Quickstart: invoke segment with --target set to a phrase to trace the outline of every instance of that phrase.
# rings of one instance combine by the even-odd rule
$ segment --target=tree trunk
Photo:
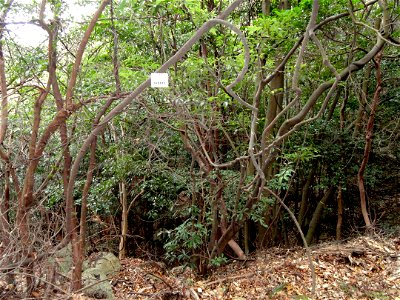
[[[284,95],[285,81],[285,64],[281,65],[282,59],[279,53],[275,59],[275,67],[277,68],[277,72],[270,82],[270,86],[271,94],[269,98],[264,129],[262,134],[261,147],[263,149],[268,145],[273,138],[273,133],[276,126],[270,126],[277,116],[282,107]],[[268,230],[260,224],[257,229],[258,233],[258,239],[257,244],[264,248],[264,243],[268,240],[266,237],[268,232],[271,232],[271,229]],[[272,179],[278,170],[273,167],[275,161],[271,161],[268,165],[262,168],[266,179],[266,181]],[[271,1],[262,1],[262,12],[267,16],[271,13]],[[271,212],[267,211],[264,214],[264,223],[273,226],[278,226],[278,221],[272,224],[267,220],[272,218],[267,215]],[[288,9],[286,1],[282,1],[279,5],[279,9]],[[264,165],[265,157],[268,153],[264,153],[262,156],[262,165]],[[275,207],[274,212],[281,211]],[[276,215],[271,219],[276,220]],[[279,206],[281,204],[276,203],[275,206]],[[262,62],[261,67],[266,63]]]
[[[3,4],[3,10],[0,19],[1,22],[0,27],[0,90],[1,95],[0,118],[0,146],[4,142],[8,126],[8,98],[6,70],[3,48],[3,36],[5,29],[5,20],[13,1],[10,0]],[[4,166],[4,189],[0,194],[0,231],[1,235],[0,240],[0,256],[5,256],[2,249],[8,250],[10,243],[10,224],[9,215],[10,193],[10,179],[11,165],[8,159],[8,155],[4,154],[1,155],[1,159],[5,162]],[[7,273],[6,279],[7,283],[13,283],[14,277]]]
[[[271,1],[269,0],[263,0],[262,3],[262,11],[263,15],[269,16],[271,11]]]
[[[313,214],[313,216],[310,222],[306,237],[307,244],[309,244],[312,242],[314,235],[315,232],[319,223],[320,218],[322,214],[324,208],[333,190],[333,186],[332,186],[328,188],[323,197],[318,203],[316,208]]]
[[[4,190],[0,190],[0,226],[1,238],[0,242],[3,248],[6,249],[8,248],[10,241],[9,235],[10,233],[9,207],[10,201],[10,175],[8,170],[4,170],[4,178],[5,183],[4,186]],[[0,250],[0,254],[2,254],[1,249]]]
[[[302,226],[305,218],[308,206],[309,201],[310,189],[314,180],[314,178],[318,164],[316,163],[313,164],[306,182],[302,190],[302,195],[299,213],[298,216],[298,222],[300,226]]]
[[[11,232],[10,227],[10,219],[9,215],[10,201],[10,173],[8,169],[10,167],[7,165],[5,165],[4,180],[5,181],[4,190],[0,190],[0,235],[1,233],[0,242],[0,257],[3,257],[3,263],[8,263],[8,260],[5,258],[8,256],[12,259],[10,251],[11,250],[10,233]],[[8,284],[15,284],[15,279],[13,273],[6,273],[5,279]],[[6,266],[0,265],[0,268]]]
[[[282,107],[284,92],[284,66],[282,66],[276,74],[276,76],[272,80],[270,85],[271,91],[271,95],[269,100],[267,109],[266,118],[265,129],[262,135],[262,141],[261,143],[262,147],[266,147],[273,138],[273,131],[276,126],[269,126],[276,117],[278,112]],[[257,244],[264,248],[264,243],[268,240],[266,237],[267,233],[272,231],[269,228],[268,232],[264,226],[260,225],[258,227],[258,238]],[[274,160],[272,160],[264,170],[265,177],[267,181],[273,178],[277,171],[278,172],[277,168],[274,168]],[[264,223],[270,226],[278,226],[278,223],[271,224],[268,220],[272,218],[267,215],[271,213],[267,210],[264,215]],[[277,68],[280,64],[280,61],[277,57],[276,62]],[[276,216],[273,216],[272,219],[276,221]],[[273,212],[277,211],[277,207],[275,207]],[[262,160],[265,161],[265,156],[264,154]],[[276,203],[275,206],[280,206],[280,204]],[[266,128],[270,127],[267,131],[266,129]]]
[[[119,259],[123,259],[126,258],[126,241],[128,230],[128,207],[127,194],[126,185],[124,181],[123,181],[119,183],[120,197],[120,201],[122,209],[121,222],[121,233],[119,247]]]
[[[336,240],[339,241],[341,240],[342,227],[343,217],[343,201],[342,190],[342,186],[343,185],[339,184],[338,191],[337,199],[338,207],[338,215],[336,229]]]
[[[339,101],[341,95],[342,89],[343,88],[339,87],[336,93],[336,95],[331,105],[326,119],[328,120],[328,121],[332,119],[335,109]]]
[[[371,150],[372,146],[372,139],[374,123],[376,110],[380,100],[380,95],[382,88],[382,82],[381,65],[380,65],[383,52],[382,48],[375,57],[374,64],[375,64],[377,85],[371,105],[370,115],[368,121],[366,132],[364,154],[363,158],[358,174],[358,183],[360,195],[361,209],[362,214],[366,226],[366,230],[368,231],[372,230],[372,224],[369,217],[367,206],[365,187],[364,178],[364,174]]]
[[[73,268],[71,284],[71,290],[75,291],[80,289],[82,285],[81,279],[82,275],[83,247],[85,242],[86,232],[86,217],[83,221],[84,229],[78,236],[77,229],[77,222],[73,196],[71,196],[73,187],[69,186],[71,171],[71,162],[69,162],[68,169],[68,181],[65,190],[65,197],[67,237],[71,241],[72,245]],[[67,106],[72,105],[75,86],[80,67],[85,49],[94,28],[100,16],[107,5],[109,4],[110,0],[103,0],[99,7],[93,16],[82,38],[77,51],[74,64],[66,92],[65,100]],[[90,147],[95,147],[96,137],[90,142]],[[83,211],[86,215],[86,206]]]

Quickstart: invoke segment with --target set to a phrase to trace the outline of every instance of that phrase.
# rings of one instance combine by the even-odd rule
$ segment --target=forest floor
[[[257,252],[246,261],[233,261],[217,268],[206,278],[199,277],[189,268],[178,267],[167,269],[163,263],[135,258],[123,259],[121,271],[111,278],[111,282],[116,299],[127,300],[133,299],[138,300],[172,300],[229,299],[233,300],[272,299],[366,299],[400,300],[400,236],[394,237],[385,237],[376,235],[358,237],[341,243],[332,242],[316,245],[310,248],[315,274],[315,293],[312,294],[313,278],[307,253],[302,247],[289,249],[273,248]],[[86,300],[93,299],[80,294],[71,295],[67,293],[50,299],[61,299]],[[2,297],[0,292],[0,299],[23,299],[25,298]],[[45,299],[39,296],[34,299]]]
[[[304,248],[289,249],[274,248],[259,252],[253,257],[247,261],[235,261],[218,268],[208,278],[198,278],[190,269],[176,268],[169,270],[159,263],[132,258],[122,260],[122,271],[113,278],[114,290],[117,299],[196,299],[230,299],[234,300],[249,299],[391,299],[400,300],[400,238],[386,238],[379,236],[363,236],[341,243],[325,243],[310,248],[315,269],[316,293],[312,294],[312,278],[309,261]],[[77,297],[74,299],[89,299],[82,297]]]

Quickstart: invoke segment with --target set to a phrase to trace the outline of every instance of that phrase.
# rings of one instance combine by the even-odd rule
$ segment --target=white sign
[[[168,73],[151,73],[151,87],[159,88],[160,87],[167,87],[169,86],[168,77]]]

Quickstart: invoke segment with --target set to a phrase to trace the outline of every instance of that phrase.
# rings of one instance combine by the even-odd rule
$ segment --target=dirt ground
[[[377,236],[369,237],[365,236],[350,240],[342,244],[330,243],[323,244],[310,248],[315,272],[315,294],[312,293],[313,277],[305,250],[301,248],[290,250],[275,248],[258,253],[247,261],[235,261],[217,269],[206,279],[197,278],[191,270],[182,268],[166,269],[163,264],[151,261],[145,261],[138,259],[127,259],[122,262],[123,267],[121,272],[112,279],[115,294],[118,299],[228,299],[236,300],[251,299],[400,299],[400,238],[384,238]]]

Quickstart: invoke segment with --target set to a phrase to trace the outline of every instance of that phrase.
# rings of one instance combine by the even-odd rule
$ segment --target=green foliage
[[[49,186],[45,191],[45,195],[47,202],[47,207],[51,208],[58,204],[61,204],[61,202],[63,198],[62,190],[62,186],[61,182],[59,182]]]
[[[104,215],[108,215],[114,211],[115,207],[118,202],[118,182],[115,177],[112,177],[108,179],[103,178],[95,179],[92,185],[91,192],[88,199],[88,211],[94,214]],[[76,203],[80,204],[79,199]]]
[[[206,228],[203,224],[190,222],[192,220],[188,220],[183,223],[173,230],[167,232],[169,241],[164,245],[166,252],[166,259],[171,262],[175,261],[184,262],[186,263],[190,260],[192,252],[201,248],[206,240],[207,234],[208,232]]]
[[[268,185],[271,189],[279,191],[286,190],[289,188],[291,181],[292,178],[295,173],[295,169],[293,167],[292,163],[287,163],[283,165],[281,165],[280,170],[268,183]]]
[[[182,176],[187,174],[172,173],[165,170],[165,165],[160,165],[158,169],[151,170],[151,172],[155,172],[147,175],[145,180],[139,185],[139,189],[144,190],[143,199],[145,199],[149,205],[147,214],[150,219],[156,219],[162,216],[166,212],[170,212],[170,208],[173,207],[176,198],[180,191],[185,190],[186,186],[187,186],[186,177]]]
[[[216,257],[210,260],[210,264],[213,266],[218,267],[224,265],[228,262],[228,260],[223,254],[221,255]]]
[[[273,207],[275,205],[276,201],[275,199],[268,197],[261,197],[259,201],[255,204],[253,208],[249,214],[249,219],[261,225],[265,228],[269,228],[269,225],[265,223],[265,212],[267,212],[269,208]]]

